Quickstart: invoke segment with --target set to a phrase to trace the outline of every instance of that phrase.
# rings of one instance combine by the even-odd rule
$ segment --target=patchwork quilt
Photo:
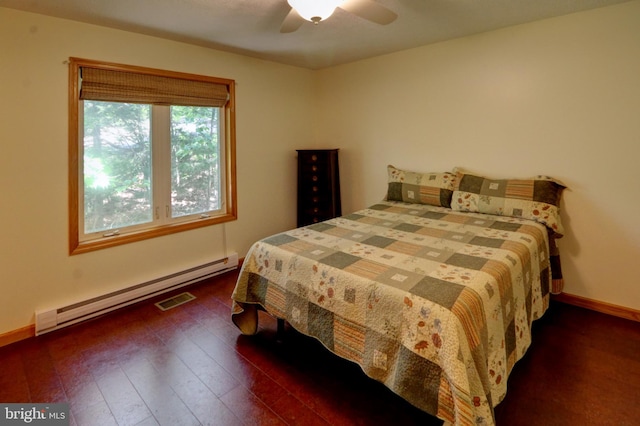
[[[530,345],[532,321],[543,315],[549,304],[551,273],[549,231],[544,225],[527,219],[454,211],[448,208],[399,202],[383,201],[364,210],[317,224],[284,232],[256,242],[246,256],[233,295],[232,320],[245,335],[257,333],[258,308],[284,320],[300,332],[316,338],[337,355],[357,363],[369,377],[381,382],[415,406],[452,424],[461,425],[494,424],[493,408],[505,397],[508,374]]]

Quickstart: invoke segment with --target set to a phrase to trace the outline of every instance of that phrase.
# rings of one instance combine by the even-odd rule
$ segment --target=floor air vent
[[[188,292],[185,292],[175,296],[156,303],[155,304],[160,310],[165,311],[173,308],[188,302],[197,298]]]

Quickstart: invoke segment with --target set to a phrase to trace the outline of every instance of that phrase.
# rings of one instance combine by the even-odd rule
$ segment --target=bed
[[[258,310],[266,311],[306,335],[313,336],[338,356],[356,362],[368,376],[381,382],[410,403],[448,423],[457,425],[494,424],[493,408],[505,397],[509,373],[531,344],[531,324],[548,309],[550,294],[563,291],[560,265],[555,240],[563,235],[559,214],[560,195],[565,186],[554,179],[541,176],[529,179],[492,179],[458,169],[443,173],[417,173],[388,166],[388,187],[385,199],[365,209],[320,223],[279,233],[256,242],[245,257],[233,295],[232,320],[243,334],[255,334],[258,329]]]

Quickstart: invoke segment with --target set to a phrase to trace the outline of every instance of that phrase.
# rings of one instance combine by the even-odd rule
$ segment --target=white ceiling
[[[528,22],[624,2],[629,0],[375,0],[398,14],[398,18],[392,23],[384,26],[375,24],[339,9],[330,18],[316,26],[307,21],[296,32],[285,34],[279,33],[280,25],[290,9],[286,0],[0,0],[0,7],[11,8],[171,39],[311,69],[319,69],[445,40]]]

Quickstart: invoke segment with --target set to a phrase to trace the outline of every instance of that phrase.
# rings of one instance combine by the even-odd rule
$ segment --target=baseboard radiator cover
[[[35,311],[35,332],[36,336],[78,323],[144,300],[203,280],[238,268],[238,253],[231,253],[226,257],[201,265],[132,286],[107,294],[58,308]]]

